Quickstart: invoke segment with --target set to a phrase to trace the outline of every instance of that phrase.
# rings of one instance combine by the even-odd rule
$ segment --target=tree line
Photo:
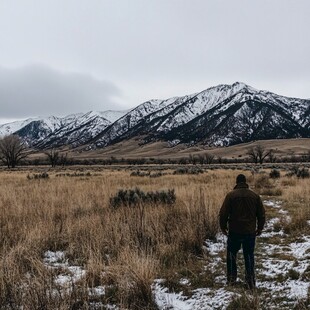
[[[283,162],[310,162],[310,149],[308,152],[298,156],[294,155],[278,158],[275,153],[275,150],[266,148],[261,144],[248,148],[246,153],[247,157],[229,158],[225,158],[221,156],[217,156],[209,152],[204,152],[200,154],[191,154],[186,157],[172,159],[152,158],[137,158],[131,159],[111,157],[107,159],[76,159],[69,157],[68,153],[61,152],[57,149],[52,148],[44,152],[46,158],[37,158],[31,159],[27,157],[33,153],[17,135],[9,135],[0,139],[0,162],[9,168],[15,168],[18,164],[22,163],[25,165],[51,165],[51,167],[70,165],[93,165],[98,164],[102,165],[121,164],[137,165],[150,164],[195,164],[206,165],[217,164],[240,163],[247,163],[262,164],[266,162],[270,163]]]

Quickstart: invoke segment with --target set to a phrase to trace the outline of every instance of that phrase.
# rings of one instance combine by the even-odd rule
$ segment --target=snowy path
[[[309,288],[310,265],[310,235],[299,236],[298,240],[294,240],[284,232],[281,223],[288,223],[291,219],[288,212],[279,200],[264,200],[267,213],[275,216],[268,218],[263,234],[257,239],[256,256],[257,296],[243,289],[242,273],[244,268],[241,252],[238,263],[240,273],[237,287],[226,287],[225,267],[226,237],[218,233],[215,241],[207,240],[204,245],[205,257],[205,276],[212,276],[214,280],[211,287],[191,288],[190,280],[185,278],[180,279],[180,284],[187,287],[188,297],[182,292],[171,292],[165,286],[165,281],[161,279],[155,280],[152,287],[156,304],[160,310],[224,310],[230,305],[232,301],[246,295],[247,300],[252,300],[257,297],[262,309],[280,309],[286,310],[293,309],[299,300],[306,300]],[[70,291],[75,283],[84,279],[87,271],[81,266],[71,266],[66,258],[65,252],[57,251],[58,252],[47,251],[44,256],[44,263],[47,268],[55,271],[54,283],[64,291]],[[96,298],[104,297],[106,289],[103,285],[89,289],[89,296]],[[89,304],[90,309],[119,309],[114,305],[105,305],[100,302]]]
[[[281,201],[265,200],[264,203],[268,214],[268,210],[272,210],[276,211],[276,216],[268,220],[263,234],[257,239],[256,256],[257,295],[262,309],[292,309],[299,300],[306,300],[309,288],[310,236],[301,236],[298,241],[292,242],[288,241],[290,237],[284,233],[280,225],[275,225],[284,222],[290,222],[289,212],[283,208]],[[218,235],[216,242],[206,240],[205,247],[208,258],[206,268],[216,274],[222,274],[222,276],[215,277],[214,287],[197,289],[192,291],[192,296],[186,297],[181,293],[170,293],[164,286],[164,280],[158,280],[154,282],[153,289],[157,305],[162,310],[170,309],[181,310],[205,310],[226,309],[233,299],[238,299],[242,294],[246,294],[251,300],[251,293],[238,288],[225,287],[225,260],[223,260],[226,246],[226,237]],[[239,270],[243,268],[242,255],[239,256]]]

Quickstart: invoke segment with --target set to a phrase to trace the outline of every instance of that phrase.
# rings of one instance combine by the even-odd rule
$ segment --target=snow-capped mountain
[[[40,118],[27,118],[29,119],[18,121],[16,121],[4,124],[0,124],[0,137],[12,134],[16,132],[30,123],[39,119]]]
[[[212,87],[195,94],[161,100],[157,99],[148,101],[128,111],[120,111],[90,112],[83,114],[76,114],[63,118],[52,117],[45,119],[30,119],[0,126],[0,133],[10,130],[18,134],[31,145],[40,149],[65,146],[74,147],[83,145],[85,149],[101,148],[120,141],[133,138],[139,140],[141,144],[156,141],[167,141],[171,145],[182,143],[191,145],[196,143],[219,146],[225,146],[255,140],[285,138],[310,137],[310,100],[284,97],[267,91],[258,90],[240,82],[229,85],[220,85]]]
[[[112,113],[99,112],[95,112],[91,111],[80,116],[71,121],[55,130],[52,133],[45,137],[45,139],[35,144],[35,146],[39,148],[56,147],[67,145],[74,147],[81,145],[92,139],[94,137],[105,128],[113,122],[104,117],[101,115],[106,115],[113,120],[117,115]]]
[[[58,117],[52,116],[45,118],[37,118],[31,121],[25,126],[21,128],[14,132],[20,136],[30,147],[42,141],[47,137],[52,134],[60,128],[72,122],[76,121],[82,114],[78,113],[79,114],[72,114],[65,117]]]
[[[105,128],[119,118],[128,112],[128,110],[124,111],[110,111],[96,112],[92,111],[87,113],[81,113],[73,114],[63,117],[55,117],[57,116],[31,118],[6,124],[0,125],[0,137],[11,134],[18,134],[28,145],[36,148],[57,147],[65,145],[76,146],[82,144],[95,136]]]
[[[187,96],[169,99],[161,102],[157,101],[156,111],[147,110],[145,115],[137,115],[136,108],[104,130],[93,143],[92,147],[100,147],[129,138],[140,137],[142,143],[160,140],[170,141],[174,145],[178,143],[187,143],[191,144],[200,143],[222,146],[262,139],[306,137],[310,137],[309,129],[310,117],[310,100],[305,100],[280,96],[270,92],[257,90],[243,83],[237,82],[231,85],[221,85],[207,89],[199,93]],[[137,107],[139,112],[148,102]]]

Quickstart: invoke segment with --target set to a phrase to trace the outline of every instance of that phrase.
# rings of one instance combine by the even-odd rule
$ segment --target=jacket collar
[[[234,189],[249,188],[248,184],[246,183],[239,183],[235,185]]]

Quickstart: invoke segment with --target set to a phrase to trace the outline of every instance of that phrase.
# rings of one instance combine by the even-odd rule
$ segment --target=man
[[[233,190],[227,194],[219,213],[221,231],[228,236],[227,245],[227,283],[233,285],[236,283],[237,275],[237,267],[236,260],[237,254],[242,245],[245,267],[245,278],[248,288],[255,289],[254,251],[256,236],[260,235],[263,229],[265,222],[265,210],[259,195],[250,190],[244,175],[241,174],[236,177],[236,185]]]

